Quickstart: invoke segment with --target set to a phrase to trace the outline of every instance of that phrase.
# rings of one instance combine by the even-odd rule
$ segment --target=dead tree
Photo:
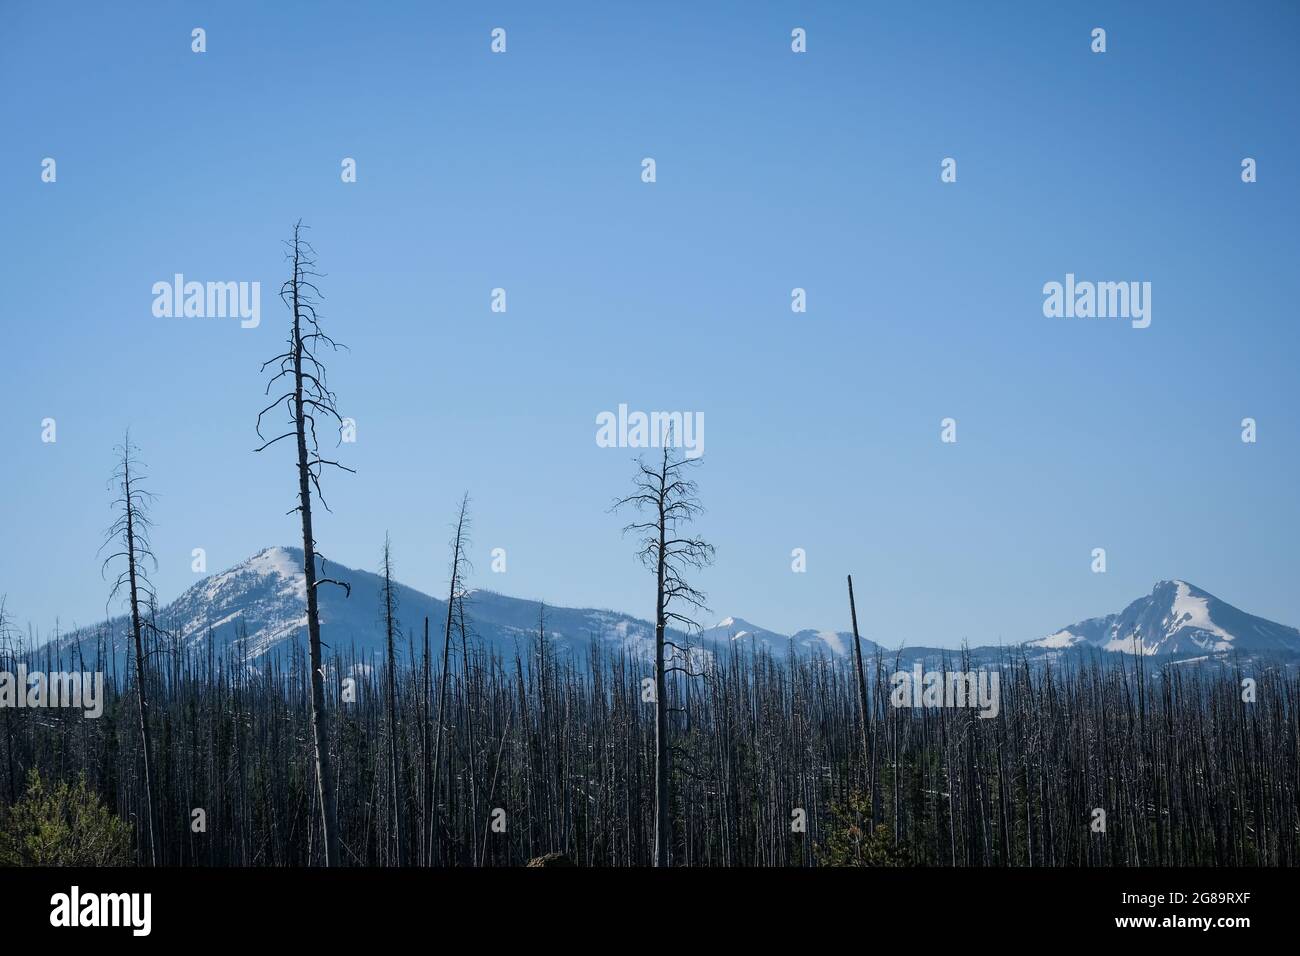
[[[18,800],[14,757],[15,739],[14,716],[13,708],[4,707],[5,723],[6,755],[7,802],[12,805]],[[0,594],[0,671],[12,671],[17,657],[12,638],[13,630],[6,606],[6,596]]]
[[[655,762],[654,867],[669,865],[671,822],[668,708],[666,674],[672,671],[689,672],[689,650],[666,637],[670,622],[688,630],[698,630],[698,623],[674,607],[706,611],[706,596],[688,583],[684,575],[690,569],[701,569],[713,562],[714,546],[680,531],[704,511],[698,499],[696,483],[684,474],[701,460],[686,458],[673,448],[671,431],[662,436],[663,452],[655,467],[639,459],[633,494],[615,501],[612,511],[629,507],[648,519],[627,524],[623,534],[633,533],[640,538],[639,561],[656,575],[655,622]],[[677,658],[671,662],[664,652],[672,647]]]
[[[317,438],[317,416],[333,420],[340,430],[344,424],[336,406],[336,397],[326,384],[326,367],[317,359],[316,351],[324,346],[336,351],[341,346],[320,328],[316,304],[321,295],[313,280],[321,276],[316,270],[315,251],[303,237],[301,220],[294,227],[292,240],[286,243],[293,270],[279,292],[292,316],[286,351],[265,362],[261,371],[273,366],[277,372],[267,383],[266,394],[282,379],[288,378],[292,385],[258,414],[257,433],[263,440],[262,418],[281,405],[288,414],[288,429],[255,449],[259,452],[285,438],[295,438],[297,449],[298,505],[287,513],[301,515],[312,693],[312,719],[318,798],[320,802],[326,867],[340,865],[336,800],[328,742],[317,588],[323,584],[341,585],[350,596],[349,584],[317,576],[317,554],[312,522],[312,491],[328,511],[320,486],[321,471],[328,465],[350,472],[354,470],[321,455]]]
[[[438,782],[442,753],[443,728],[449,679],[449,656],[453,624],[458,604],[463,601],[463,580],[469,569],[466,551],[469,530],[468,507],[469,500],[467,492],[462,499],[452,543],[452,557],[442,660],[442,670],[434,748],[432,795],[434,806],[427,822],[428,845],[432,855],[434,822],[438,797]]]
[[[423,677],[421,737],[421,745],[423,766],[422,783],[422,802],[421,837],[419,851],[419,861],[426,863],[431,862],[432,854],[430,847],[433,794],[431,778],[431,747],[432,729],[430,723],[430,707],[431,685],[429,630],[429,619],[427,614],[424,618],[423,641]]]
[[[398,866],[404,862],[401,804],[399,789],[398,732],[396,708],[397,686],[394,641],[395,633],[399,626],[396,616],[397,600],[393,587],[391,563],[391,542],[386,533],[382,563],[383,583],[381,597],[386,639],[387,661],[390,778],[390,789],[394,818],[395,859]]]
[[[869,796],[874,793],[874,781],[871,777],[872,769],[870,738],[870,722],[867,706],[867,698],[866,683],[862,658],[861,647],[851,574],[847,578],[854,643],[854,663],[856,678],[864,764],[868,776],[867,785],[867,792]]]
[[[152,523],[148,514],[155,497],[139,484],[144,480],[136,454],[138,449],[130,442],[129,432],[117,450],[118,463],[110,483],[119,494],[112,504],[118,515],[107,531],[100,552],[109,547],[120,548],[103,560],[101,574],[114,561],[121,559],[123,566],[115,579],[108,603],[112,603],[125,587],[129,604],[131,630],[133,641],[136,686],[144,770],[148,842],[150,864],[156,866],[158,853],[155,830],[155,798],[146,678],[146,658],[142,633],[145,626],[153,627],[152,616],[146,621],[141,613],[141,597],[153,605],[157,600],[147,574],[146,561],[157,567],[157,561],[151,549],[150,534]]]

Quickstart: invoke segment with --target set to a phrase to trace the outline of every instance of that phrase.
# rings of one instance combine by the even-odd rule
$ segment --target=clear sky
[[[320,255],[326,328],[352,348],[330,362],[331,382],[359,431],[340,456],[359,473],[325,476],[332,512],[317,519],[321,552],[343,563],[373,569],[389,529],[399,578],[427,592],[445,589],[448,525],[463,490],[473,496],[475,584],[517,596],[653,615],[653,585],[607,506],[629,487],[635,450],[596,447],[595,415],[618,408],[702,411],[706,424],[700,531],[717,546],[717,565],[697,578],[718,618],[733,614],[774,630],[848,627],[843,575],[854,573],[864,636],[895,644],[1021,641],[1123,606],[1163,578],[1185,578],[1249,612],[1300,625],[1297,567],[1296,223],[1300,221],[1300,7],[1293,3],[544,3],[8,3],[0,7],[0,440],[0,588],[19,623],[42,631],[98,620],[108,593],[95,551],[108,523],[113,446],[129,425],[151,469],[160,596],[168,601],[192,582],[190,549],[204,547],[215,572],[270,544],[297,544],[291,447],[253,454],[263,360],[279,351],[289,315],[273,294],[285,276],[281,242],[301,216]],[[261,282],[262,325],[243,330],[235,319],[154,318],[151,286],[180,272],[192,280]],[[1152,324],[1044,317],[1042,285],[1065,278],[1152,283]],[[491,548],[507,549],[507,573],[490,572]],[[957,443],[940,442],[942,418],[957,419]],[[1257,159],[1258,183],[1241,182],[1242,158]],[[506,29],[507,53],[489,51],[492,28]],[[792,288],[807,289],[807,313],[790,311]],[[207,53],[191,52],[192,28],[207,29]],[[1258,442],[1241,442],[1242,418],[1258,421]],[[507,313],[489,310],[494,287],[507,289]],[[944,157],[957,159],[957,182],[939,181]],[[341,182],[342,158],[357,160],[357,183]],[[793,28],[807,29],[807,53],[791,52]],[[641,182],[642,158],[656,159],[657,183]],[[1090,571],[1095,547],[1107,549],[1107,573]],[[795,547],[807,550],[807,573],[790,571]],[[57,160],[57,182],[41,182],[43,158]],[[1107,29],[1107,52],[1090,51],[1096,26]],[[57,420],[57,442],[41,442],[44,418]]]

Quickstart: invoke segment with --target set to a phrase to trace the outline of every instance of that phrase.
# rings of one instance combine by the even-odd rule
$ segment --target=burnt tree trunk
[[[854,661],[856,676],[864,765],[867,775],[867,792],[869,801],[874,790],[874,781],[872,777],[873,764],[871,759],[870,724],[867,706],[867,694],[854,595],[851,574],[847,577],[854,642]]]

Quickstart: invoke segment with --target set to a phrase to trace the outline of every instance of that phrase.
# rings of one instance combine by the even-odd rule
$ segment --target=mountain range
[[[1117,658],[1137,654],[1172,663],[1259,656],[1300,659],[1300,630],[1245,613],[1188,582],[1164,581],[1117,613],[1084,620],[1043,637],[1008,646],[972,648],[967,652],[975,663],[995,663],[1013,649],[1032,660],[1058,660],[1090,651]],[[249,662],[305,639],[306,611],[301,549],[273,546],[192,586],[157,613],[158,625],[188,648],[213,640],[223,649],[235,642]],[[541,612],[551,646],[581,657],[594,642],[646,655],[653,646],[653,624],[628,614],[599,609],[554,607],[485,590],[469,591],[466,604],[472,638],[510,656],[535,641]],[[380,595],[383,578],[371,572],[321,562],[318,572],[351,585],[350,595],[334,585],[319,589],[323,641],[335,650],[354,649],[361,658],[382,652],[384,643]],[[852,632],[805,629],[788,635],[768,630],[738,617],[728,617],[694,635],[691,642],[713,653],[729,645],[765,649],[782,657],[789,652],[839,659],[852,654]],[[420,644],[424,618],[428,617],[432,641],[437,646],[445,620],[446,602],[407,586],[394,583],[403,646],[410,631]],[[864,638],[863,652],[906,664],[937,662],[960,652],[934,647],[889,648]],[[61,647],[93,638],[94,628],[84,628],[60,638]],[[116,648],[124,647],[125,617],[110,623]]]

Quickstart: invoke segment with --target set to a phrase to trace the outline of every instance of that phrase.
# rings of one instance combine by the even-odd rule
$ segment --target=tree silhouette
[[[121,560],[124,565],[115,580],[108,601],[109,605],[125,587],[129,605],[135,667],[135,678],[144,768],[148,843],[151,865],[157,865],[158,859],[155,830],[155,796],[146,676],[146,660],[142,632],[145,627],[156,630],[152,612],[146,620],[141,613],[141,597],[152,607],[156,605],[156,595],[148,578],[146,563],[158,564],[149,540],[152,527],[149,511],[155,497],[141,486],[144,476],[128,431],[123,443],[116,448],[118,463],[110,483],[119,493],[113,503],[118,515],[107,531],[100,552],[111,546],[121,548],[104,559],[101,573],[114,561]]]
[[[341,346],[320,328],[316,304],[321,295],[313,280],[320,277],[313,248],[303,237],[301,220],[294,227],[292,240],[286,243],[293,270],[279,292],[282,300],[290,309],[292,318],[286,351],[265,362],[262,371],[275,366],[276,372],[267,383],[266,395],[285,377],[292,385],[258,414],[257,433],[263,440],[262,419],[281,405],[288,414],[288,429],[255,449],[258,453],[286,437],[296,439],[298,490],[298,504],[287,513],[298,512],[301,517],[311,676],[312,723],[318,795],[321,811],[326,867],[340,865],[336,801],[327,730],[317,587],[324,584],[341,585],[350,596],[350,585],[317,575],[317,553],[312,521],[312,491],[329,511],[319,481],[324,466],[353,470],[320,454],[316,416],[334,420],[340,428],[344,425],[336,406],[336,396],[326,385],[326,368],[316,355],[317,349],[327,347],[336,352]]]
[[[399,777],[397,709],[397,680],[395,656],[395,635],[400,626],[396,616],[398,604],[392,578],[391,541],[386,533],[383,549],[382,566],[381,613],[385,630],[386,646],[389,754],[390,764],[390,796],[393,808],[394,823],[395,858],[400,865],[403,861],[403,837]]]
[[[470,527],[468,511],[469,497],[467,492],[462,498],[454,534],[451,542],[452,554],[442,659],[442,670],[433,754],[432,780],[427,801],[426,841],[431,857],[433,852],[433,833],[437,802],[439,798],[439,777],[443,756],[443,729],[447,703],[450,647],[453,626],[459,610],[463,615],[464,586],[462,581],[470,568],[466,552]]]
[[[638,560],[656,575],[655,622],[655,763],[654,866],[668,866],[671,828],[670,755],[666,674],[675,671],[689,673],[689,649],[667,639],[666,631],[671,621],[687,630],[698,630],[699,624],[680,609],[706,610],[706,596],[686,581],[685,572],[712,564],[714,547],[701,539],[688,536],[681,530],[704,511],[697,497],[697,484],[685,474],[702,459],[688,459],[672,447],[672,432],[664,434],[662,455],[653,467],[639,460],[632,494],[615,501],[612,510],[630,508],[647,519],[628,524],[623,531],[639,536]],[[664,651],[671,646],[674,657],[667,658]]]

